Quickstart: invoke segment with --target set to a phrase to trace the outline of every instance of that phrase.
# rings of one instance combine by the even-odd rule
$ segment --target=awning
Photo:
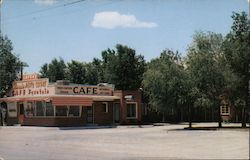
[[[41,101],[52,102],[53,105],[73,105],[88,106],[92,106],[93,102],[101,101],[106,102],[110,101],[109,102],[118,100],[121,98],[117,96],[103,96],[91,95],[87,96],[77,95],[52,95],[48,96],[32,96],[26,97],[28,96],[22,96],[10,97],[0,98],[0,102],[13,102],[32,101]]]
[[[44,101],[48,102],[46,101],[51,101],[51,98],[49,97],[6,97],[4,98],[0,98],[0,102],[15,102],[30,101]]]
[[[56,106],[72,105],[85,106],[92,106],[93,102],[94,101],[90,98],[84,97],[55,97],[53,98],[52,99],[52,104]]]

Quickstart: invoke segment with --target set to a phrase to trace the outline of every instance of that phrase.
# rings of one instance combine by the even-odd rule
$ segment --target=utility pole
[[[0,103],[0,126],[3,126],[3,120],[2,111],[2,107]],[[1,15],[2,17],[1,12],[1,8],[3,0],[0,0],[0,37],[2,33],[1,30]],[[0,40],[1,42],[2,44],[2,40]],[[0,45],[1,45],[1,44],[0,43]]]
[[[248,90],[247,94],[248,92],[247,99],[247,103],[245,103],[249,106],[246,106],[248,114],[248,121],[250,125],[250,64],[248,64],[248,74],[247,72],[248,76],[247,75],[248,79]],[[248,0],[248,24],[249,22],[248,27],[250,27],[250,0]]]
[[[248,16],[249,22],[250,20],[250,0],[248,0],[248,7],[249,5],[248,12],[249,10]]]
[[[3,0],[0,0],[0,34],[2,34],[2,29],[1,25],[2,15],[1,11]]]

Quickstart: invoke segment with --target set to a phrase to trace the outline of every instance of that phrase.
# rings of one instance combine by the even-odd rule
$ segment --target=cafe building
[[[73,84],[68,81],[62,80],[50,84],[48,78],[40,78],[38,74],[23,75],[22,80],[16,81],[13,82],[11,94],[7,97],[1,98],[0,102],[2,106],[6,106],[7,110],[7,125],[13,125],[18,124],[22,125],[43,126],[73,126],[96,125],[130,124],[140,123],[142,118],[141,99],[142,99],[140,91],[129,91],[115,90],[113,85],[104,83],[96,85],[91,85]]]

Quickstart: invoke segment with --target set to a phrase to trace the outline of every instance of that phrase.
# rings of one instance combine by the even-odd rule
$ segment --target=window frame
[[[47,112],[45,111],[47,111],[46,107],[47,105],[45,104],[49,102],[43,101],[39,101],[41,102],[42,102],[42,110],[44,111],[44,115],[42,116],[38,116],[37,113],[37,106],[36,104],[38,101],[25,101],[23,102],[24,106],[24,116],[28,118],[81,118],[82,114],[82,106],[80,105],[63,105],[67,107],[67,115],[65,116],[56,116],[56,107],[58,107],[54,105],[50,102],[53,108],[53,116],[47,116]],[[69,116],[69,112],[70,106],[77,106],[79,109],[79,116]],[[33,110],[34,114],[33,116],[29,116],[26,114],[26,110],[28,103],[32,103],[32,107],[34,107]],[[61,107],[61,105],[57,106],[60,107]]]
[[[35,101],[27,101],[23,102],[24,104],[24,113],[25,117],[29,118],[36,117],[36,103],[33,102]],[[26,111],[28,107],[28,104],[31,104],[31,108],[33,109],[33,115],[27,115]]]
[[[76,105],[69,105],[68,108],[68,113],[67,117],[73,118],[77,117],[81,117],[81,110],[82,106]],[[77,116],[69,116],[70,111],[70,107],[78,107],[79,109],[79,115]]]
[[[224,116],[229,116],[230,114],[230,106],[228,104],[225,104],[221,105],[221,115]],[[227,112],[226,113],[226,111],[227,111]]]
[[[15,118],[19,115],[18,114],[17,102],[8,102],[7,105],[7,109],[8,117]]]
[[[33,104],[35,107],[35,111],[34,109],[35,113],[35,116],[32,117],[39,117],[37,118],[46,117],[46,113],[45,108],[44,101],[34,101],[31,103],[35,103]],[[43,116],[38,116],[37,113],[37,102],[41,102],[42,106]]]
[[[66,105],[62,105],[60,106],[55,106],[55,112],[54,117],[57,117],[55,118],[60,117],[68,117],[69,109],[70,108]],[[58,108],[62,107],[66,107],[67,111],[66,109],[66,116],[57,116],[57,107],[60,107]]]
[[[138,119],[138,103],[136,102],[126,102],[126,119]],[[135,104],[135,110],[136,114],[135,112],[135,117],[128,117],[128,112],[127,114],[128,109],[127,106],[128,108],[127,104]]]
[[[109,107],[108,102],[102,102],[102,108],[105,103],[105,107],[106,107],[104,112],[102,110],[102,113],[107,113],[109,112]]]
[[[56,114],[55,110],[55,106],[50,102],[46,102],[46,100],[44,103],[45,107],[44,105],[45,109],[45,116],[43,117],[48,117],[48,118],[52,117],[56,117],[55,114]],[[47,116],[47,110],[46,106],[47,108],[47,103],[51,103],[51,104],[53,108],[53,116]]]

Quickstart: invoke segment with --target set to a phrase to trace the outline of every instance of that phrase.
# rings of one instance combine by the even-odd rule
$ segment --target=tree
[[[193,42],[188,50],[187,63],[187,69],[190,73],[193,81],[195,82],[195,86],[200,93],[198,94],[201,95],[201,99],[196,99],[193,103],[200,104],[196,101],[208,101],[209,100],[213,102],[213,107],[217,106],[218,112],[218,121],[219,127],[221,127],[220,104],[219,97],[226,85],[225,82],[225,77],[223,71],[223,67],[221,67],[220,63],[223,58],[223,54],[222,49],[223,38],[221,34],[216,34],[211,32],[205,33],[201,32],[197,32],[194,36]]]
[[[87,69],[86,78],[88,84],[90,84],[94,85],[99,83],[108,82],[104,80],[104,71],[103,62],[100,60],[96,58],[94,58],[92,62],[91,62],[86,65]]]
[[[196,87],[196,83],[193,76],[190,72],[187,67],[184,67],[184,72],[182,73],[183,77],[182,84],[182,89],[179,98],[179,104],[184,105],[188,110],[188,114],[189,128],[192,128],[193,115],[193,111],[195,107],[198,107],[195,104],[197,100],[201,97],[201,93],[199,89]],[[185,60],[184,63],[185,64],[186,64]]]
[[[116,44],[116,52],[115,50],[111,50],[109,49],[102,52],[102,65],[104,69],[103,73],[104,81],[108,82],[109,83],[115,84],[116,88],[116,89],[127,90],[136,90],[140,88],[141,86],[142,78],[143,72],[144,74],[145,62],[144,57],[140,55],[136,55],[136,51],[133,49],[129,48],[129,47],[118,44],[117,46]]]
[[[246,127],[247,112],[249,108],[249,101],[250,97],[249,93],[250,87],[249,89],[250,83],[250,49],[250,22],[247,18],[247,14],[244,12],[240,13],[233,13],[233,24],[231,28],[231,30],[229,34],[227,34],[224,44],[224,50],[226,58],[235,74],[240,78],[238,79],[240,79],[238,83],[240,92],[238,92],[238,98],[244,100],[244,104],[242,108],[242,127]]]
[[[87,65],[86,63],[86,68],[87,72],[86,73],[86,83],[91,85],[95,85],[99,83],[100,83],[99,78],[99,73],[96,65],[92,63],[88,63]]]
[[[24,63],[13,53],[13,49],[11,41],[7,37],[3,37],[1,34],[0,36],[0,97],[2,97],[7,94],[10,89],[11,89],[12,83],[13,81],[17,79],[18,75],[21,70],[21,66],[22,67]]]
[[[84,63],[73,60],[72,61],[68,63],[67,70],[67,76],[66,76],[68,80],[73,83],[82,84],[86,83],[86,64],[84,64]]]
[[[49,64],[45,63],[41,68],[40,72],[42,77],[47,77],[52,82],[54,82],[58,80],[64,80],[66,77],[66,66],[64,60],[61,58],[60,57],[58,61],[55,57]]]
[[[162,120],[164,123],[165,119],[165,116],[167,112],[173,112],[177,107],[179,98],[183,89],[184,85],[184,79],[183,72],[184,72],[182,63],[179,52],[174,52],[170,50],[166,50],[162,52],[160,57],[155,59],[151,60],[147,67],[147,69],[144,75],[143,84],[144,90],[146,94],[149,98],[149,104],[160,112],[162,113]]]
[[[66,79],[71,80],[69,81],[75,83],[80,84],[86,84],[95,85],[102,82],[106,82],[104,80],[103,71],[104,73],[103,65],[102,61],[96,58],[94,58],[92,62],[86,63],[73,60],[72,61],[68,63],[66,71]],[[43,71],[46,71],[46,69],[43,69]],[[47,68],[46,65],[45,68]]]

